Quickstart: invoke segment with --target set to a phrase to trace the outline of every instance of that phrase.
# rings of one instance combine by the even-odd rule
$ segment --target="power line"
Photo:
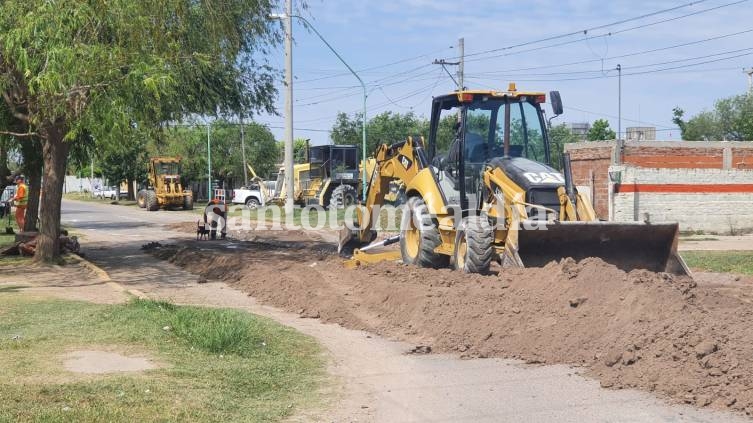
[[[579,61],[548,65],[544,65],[513,69],[485,72],[479,73],[476,75],[488,75],[505,74],[509,72],[519,72],[531,70],[555,68],[589,63],[610,61],[616,59],[636,56],[641,55],[699,44],[753,32],[753,29],[748,29],[743,31],[707,38],[700,40],[663,47],[635,52],[598,59],[591,59]]]
[[[621,20],[614,22],[580,30],[526,42],[499,48],[487,50],[480,52],[466,54],[466,57],[474,57],[479,55],[502,51],[539,43],[573,36],[581,34],[586,34],[590,31],[602,29],[641,19],[677,10],[688,7],[708,1],[709,0],[698,0],[670,8],[634,17]]]
[[[753,51],[732,56],[689,64],[658,69],[644,71],[623,73],[622,76],[630,76],[657,73],[673,70],[691,67],[728,60],[753,55]],[[598,76],[569,78],[543,79],[517,79],[517,81],[532,82],[551,82],[574,81],[592,80],[597,79],[614,78],[618,75],[610,74],[603,74]],[[490,80],[490,78],[469,78],[475,80],[479,79],[484,80]],[[711,56],[703,56],[707,58]],[[745,49],[747,50],[753,50],[753,49]]]
[[[706,55],[668,61],[646,64],[630,66],[623,66],[622,70],[630,69],[634,69],[650,67],[683,62],[730,54],[753,50],[753,47],[750,48],[738,49]],[[598,73],[605,74],[604,68],[596,70],[570,71],[564,72],[538,73],[529,73],[520,75],[502,74],[500,76],[514,77],[517,76],[545,76],[572,75]],[[605,72],[609,72],[615,69],[609,69]]]
[[[566,45],[598,38],[603,38],[638,29],[640,29],[689,17],[731,6],[743,3],[750,0],[739,0],[734,2],[728,3],[699,11],[690,13],[683,15],[649,23],[635,26],[616,31],[610,32],[603,34],[593,36],[589,36],[581,39],[567,41],[529,49],[515,51],[503,54],[477,58],[468,60],[468,62],[485,60],[536,51]],[[504,48],[491,50],[484,52],[476,53],[475,55],[496,51],[514,48],[515,47]],[[524,43],[521,45],[527,45],[539,42],[534,42]],[[550,37],[550,39],[562,38],[564,37]]]

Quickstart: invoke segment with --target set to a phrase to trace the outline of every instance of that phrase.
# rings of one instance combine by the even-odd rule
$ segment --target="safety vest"
[[[27,186],[24,182],[17,185],[17,192],[16,196],[17,200],[15,202],[17,206],[27,206],[28,202],[29,195]]]

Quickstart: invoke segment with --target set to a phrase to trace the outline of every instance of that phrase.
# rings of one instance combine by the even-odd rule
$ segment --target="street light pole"
[[[299,15],[292,15],[292,8],[288,8],[285,15],[273,14],[269,17],[276,19],[282,19],[290,28],[290,21],[292,17],[299,19],[305,23],[320,39],[357,79],[362,88],[363,94],[362,105],[363,109],[362,132],[362,162],[364,166],[364,171],[362,172],[362,198],[365,200],[367,188],[367,178],[365,170],[365,165],[367,156],[366,131],[367,114],[366,104],[368,95],[366,85],[360,77],[340,55],[326,40],[308,20]],[[292,132],[292,89],[292,85],[289,85],[289,93],[291,97],[289,114],[291,121],[291,134]],[[289,66],[286,70],[286,78],[292,68],[292,60],[288,54],[289,62]],[[286,40],[286,53],[288,55],[287,45],[287,37]],[[287,164],[287,145],[286,147],[286,166]],[[288,104],[286,99],[286,106]]]
[[[212,186],[211,155],[211,148],[210,129],[210,125],[208,121],[206,122],[207,132],[207,149],[208,171],[208,200],[211,201],[212,199]]]

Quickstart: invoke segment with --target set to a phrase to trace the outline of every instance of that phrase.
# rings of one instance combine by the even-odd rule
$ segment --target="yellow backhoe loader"
[[[518,92],[512,83],[507,91],[462,91],[434,98],[428,142],[412,137],[392,145],[381,145],[366,165],[368,179],[367,196],[357,211],[356,228],[344,229],[340,235],[340,252],[349,255],[352,250],[351,264],[366,264],[386,259],[402,258],[403,263],[435,268],[449,265],[469,273],[486,273],[494,259],[504,266],[520,267],[542,266],[551,261],[569,257],[579,260],[588,257],[598,257],[625,270],[640,268],[687,275],[687,267],[677,253],[678,223],[622,223],[599,221],[589,201],[573,186],[568,155],[564,155],[562,173],[550,166],[551,147],[542,106],[546,99],[544,92]],[[393,180],[403,182],[407,199],[400,234],[375,243],[374,219]],[[551,92],[552,107],[556,116],[563,112],[559,92]],[[398,242],[401,250],[372,253],[377,247]]]

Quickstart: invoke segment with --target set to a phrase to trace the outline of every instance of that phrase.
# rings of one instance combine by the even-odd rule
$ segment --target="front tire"
[[[346,208],[356,203],[357,199],[357,191],[352,185],[343,184],[338,186],[332,191],[330,199],[329,207],[332,209],[341,209]]]
[[[141,189],[138,193],[137,192],[136,199],[139,208],[146,208],[146,190]]]
[[[146,192],[145,199],[145,205],[147,210],[150,211],[156,211],[159,209],[159,205],[157,200],[157,196],[155,192],[151,190],[147,190]]]
[[[457,232],[455,245],[454,266],[455,270],[461,270],[466,273],[488,273],[493,255],[493,240],[494,238],[492,229],[487,218],[483,216],[470,216],[463,219]]]
[[[429,212],[424,200],[418,197],[411,197],[407,203],[407,211],[400,234],[400,244],[402,259],[405,264],[412,264],[420,267],[435,268],[446,267],[449,263],[449,256],[437,253],[433,251],[442,244],[441,235]]]

